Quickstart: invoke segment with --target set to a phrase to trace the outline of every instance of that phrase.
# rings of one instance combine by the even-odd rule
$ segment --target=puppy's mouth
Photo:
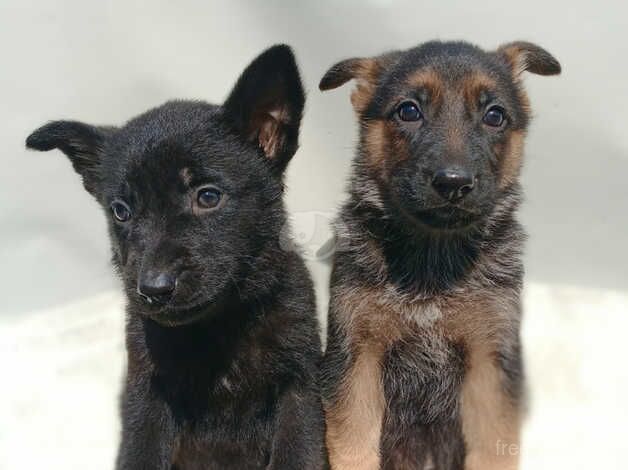
[[[449,204],[442,206],[418,210],[412,214],[419,223],[433,229],[451,231],[456,231],[465,229],[477,223],[481,219],[481,215],[478,211],[473,211],[454,205]]]
[[[215,300],[211,300],[199,298],[185,303],[179,304],[168,303],[153,311],[145,311],[144,315],[163,326],[180,326],[197,322],[210,314],[216,304]]]

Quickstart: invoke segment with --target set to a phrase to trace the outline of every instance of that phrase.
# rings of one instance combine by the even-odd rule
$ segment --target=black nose
[[[176,277],[170,273],[164,272],[157,272],[149,271],[141,274],[138,284],[137,292],[148,304],[163,304],[168,302],[171,298],[176,285]]]
[[[449,201],[454,202],[461,199],[474,189],[474,178],[472,174],[465,170],[459,169],[442,169],[435,172],[432,182],[432,185],[437,192],[445,199]]]

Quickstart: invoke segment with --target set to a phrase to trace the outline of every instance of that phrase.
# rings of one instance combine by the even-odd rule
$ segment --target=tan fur
[[[384,180],[388,180],[389,174],[395,165],[409,158],[406,140],[397,136],[395,129],[387,121],[378,120],[376,121],[370,121],[365,124],[365,147],[368,157],[368,163],[371,169],[380,177]]]
[[[467,369],[461,392],[461,413],[463,432],[467,449],[465,464],[465,470],[517,470],[520,447],[519,440],[520,412],[507,396],[501,372],[496,361],[498,341],[516,334],[515,330],[517,325],[515,300],[516,295],[508,291],[487,293],[483,296],[481,291],[472,296],[468,294],[459,298],[451,299],[445,309],[446,331],[450,338],[465,343]]]
[[[499,48],[497,53],[501,53],[505,57],[509,64],[514,78],[518,80],[522,73],[526,70],[527,64],[527,52],[522,49],[519,44],[513,43],[515,44],[508,44]]]
[[[270,116],[262,122],[259,129],[259,145],[267,156],[270,158],[274,158],[281,143],[280,123]]]
[[[327,429],[326,439],[331,467],[335,470],[379,470],[380,462],[379,450],[381,430],[385,409],[385,402],[381,374],[381,360],[384,353],[391,343],[399,337],[399,325],[395,318],[377,299],[378,292],[365,289],[342,289],[334,298],[339,318],[350,335],[350,346],[355,360],[339,391],[339,398],[333,403],[325,405]]]
[[[369,103],[372,98],[373,92],[373,86],[364,84],[358,83],[353,91],[352,91],[350,99],[355,111],[359,114],[365,111]]]
[[[425,69],[421,69],[409,75],[406,81],[407,84],[416,89],[423,89],[427,91],[429,95],[428,99],[434,103],[438,102],[441,99],[444,88],[443,81],[437,72],[430,68]]]
[[[185,167],[180,170],[179,174],[181,179],[186,186],[188,186],[192,180],[192,174],[191,170],[187,167]]]
[[[327,427],[326,440],[332,469],[378,470],[380,461],[379,450],[380,436],[385,404],[381,381],[381,370],[380,366],[381,352],[377,348],[371,349],[364,348],[359,354],[349,374],[346,378],[342,391],[342,397],[332,406],[326,407]]]
[[[462,93],[469,109],[475,109],[478,104],[480,96],[482,92],[496,88],[497,85],[494,79],[484,73],[477,71],[464,78],[461,84]]]
[[[502,189],[515,182],[519,176],[522,165],[525,133],[519,129],[518,131],[512,131],[508,137],[501,156],[500,163],[499,185]]]
[[[379,449],[382,421],[386,408],[381,379],[381,358],[396,341],[410,340],[417,335],[440,335],[450,341],[463,344],[467,353],[467,371],[461,391],[461,413],[463,433],[468,450],[465,469],[470,470],[517,469],[519,446],[519,414],[508,398],[496,362],[498,340],[513,334],[516,328],[515,294],[508,292],[475,292],[465,291],[444,299],[404,301],[387,289],[340,288],[332,298],[339,319],[349,335],[351,351],[355,360],[339,391],[339,398],[332,404],[326,404],[327,428],[326,440],[333,469],[378,469],[380,460]]]
[[[468,370],[462,386],[461,401],[461,412],[463,432],[467,449],[465,464],[465,470],[516,470],[518,466],[520,448],[519,437],[520,418],[518,412],[508,398],[503,388],[501,373],[495,362],[496,358],[490,348],[475,344],[468,352]]]
[[[373,96],[378,78],[381,71],[381,67],[377,59],[373,58],[364,58],[356,62],[354,73],[357,83],[356,87],[351,94],[351,102],[356,112],[360,114],[365,111]]]
[[[265,155],[269,158],[275,158],[279,149],[283,144],[281,129],[284,123],[289,121],[288,110],[284,107],[274,107],[259,113],[253,119],[249,131],[251,140],[257,137],[259,147],[263,150]]]
[[[383,170],[386,166],[386,161],[390,152],[389,134],[384,121],[379,120],[377,121],[371,121],[365,124],[365,148],[367,152],[369,166],[373,169],[379,172]]]

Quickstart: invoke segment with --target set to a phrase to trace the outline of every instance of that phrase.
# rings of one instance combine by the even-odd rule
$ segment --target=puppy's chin
[[[476,226],[481,220],[481,214],[473,212],[454,206],[443,206],[441,207],[415,210],[411,212],[410,216],[421,226],[435,231],[454,232],[464,232]]]

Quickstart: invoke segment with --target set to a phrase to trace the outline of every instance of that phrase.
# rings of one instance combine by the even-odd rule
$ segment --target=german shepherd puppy
[[[128,352],[128,368],[122,399],[122,436],[117,469],[320,469],[325,465],[324,420],[317,379],[321,351],[312,281],[299,254],[280,249],[279,236],[286,223],[282,175],[296,149],[305,96],[291,49],[281,44],[264,52],[250,64],[223,105],[181,101],[168,102],[133,119],[121,127],[99,127],[72,121],[53,121],[28,136],[27,147],[39,150],[59,149],[68,156],[88,191],[98,200],[108,218],[114,265],[121,276],[127,297],[126,343]]]
[[[549,76],[560,72],[560,64],[544,49],[526,42],[509,43],[490,53],[463,42],[430,42],[406,51],[393,52],[372,58],[351,58],[332,66],[319,83],[321,91],[335,88],[354,78],[358,84],[351,98],[360,123],[360,139],[347,200],[336,223],[337,245],[332,276],[327,349],[323,367],[323,397],[327,425],[326,440],[332,469],[516,469],[523,396],[523,381],[520,339],[523,231],[516,218],[521,193],[518,180],[529,113],[528,100],[520,82],[523,71]]]

